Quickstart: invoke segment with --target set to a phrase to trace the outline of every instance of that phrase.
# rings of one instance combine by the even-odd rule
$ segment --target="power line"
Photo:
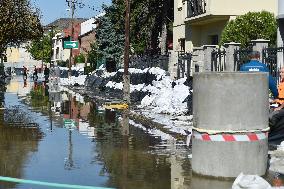
[[[75,10],[77,7],[81,9],[86,7],[87,8],[92,10],[96,12],[101,12],[101,7],[99,6],[93,6],[85,3],[84,4],[82,0],[80,2],[77,0],[66,0],[66,2],[68,6],[68,7],[72,8],[73,5]]]

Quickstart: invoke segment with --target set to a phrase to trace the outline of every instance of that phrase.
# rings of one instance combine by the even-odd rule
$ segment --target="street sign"
[[[64,41],[64,49],[78,49],[79,45],[78,41]]]
[[[76,126],[76,122],[74,120],[70,119],[64,119],[64,128],[75,128]]]

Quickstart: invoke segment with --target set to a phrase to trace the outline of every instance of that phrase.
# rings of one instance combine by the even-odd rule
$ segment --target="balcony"
[[[190,18],[198,16],[206,13],[206,0],[188,0],[187,3],[187,18]]]

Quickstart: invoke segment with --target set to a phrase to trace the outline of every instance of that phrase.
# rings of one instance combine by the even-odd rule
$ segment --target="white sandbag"
[[[242,173],[240,173],[240,174],[235,180],[233,184],[232,189],[267,189],[271,188],[271,186],[266,180],[261,177],[257,175],[245,175]]]

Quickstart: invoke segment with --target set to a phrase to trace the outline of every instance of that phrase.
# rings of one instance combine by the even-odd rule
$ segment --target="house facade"
[[[85,21],[86,22],[81,23],[81,32],[79,36],[80,49],[80,53],[84,54],[86,56],[91,49],[91,45],[95,40],[96,39],[95,35],[95,31],[94,31],[96,27],[95,20],[95,18],[91,18]]]
[[[52,40],[53,42],[53,51],[52,62],[54,63],[60,61],[67,61],[65,60],[69,59],[70,54],[70,50],[69,49],[65,49],[64,50],[63,45],[65,38],[65,37],[64,33],[56,33]]]
[[[174,9],[173,37],[173,51],[183,51],[188,52],[192,51],[193,47],[199,47],[205,45],[216,45],[220,42],[221,34],[227,22],[233,19],[237,16],[245,14],[249,12],[253,12],[265,10],[274,13],[276,17],[278,14],[278,0],[175,0]]]
[[[56,33],[52,39],[52,48],[53,54],[52,59],[51,61],[56,64],[57,62],[64,61],[68,60],[70,56],[70,49],[64,49],[63,47],[64,41],[70,41],[70,40],[74,41],[78,41],[79,36],[81,31],[81,22],[85,21],[87,19],[75,19],[73,25],[73,36],[71,40],[72,29],[71,25],[71,20],[69,19],[57,19],[59,20],[52,22],[55,23],[60,24],[62,25],[54,25],[57,27],[55,27],[58,32],[59,33]],[[79,55],[80,51],[78,47],[78,49],[72,49],[72,66],[74,63],[74,57],[78,55]]]
[[[22,44],[21,46],[17,47],[8,47],[6,50],[6,52],[7,62],[4,62],[5,67],[9,67],[17,69],[22,69],[23,67],[24,66],[30,69],[31,69],[35,66],[39,68],[42,66],[42,62],[37,60],[34,60],[29,52],[27,52],[26,47],[25,49],[26,44]]]

